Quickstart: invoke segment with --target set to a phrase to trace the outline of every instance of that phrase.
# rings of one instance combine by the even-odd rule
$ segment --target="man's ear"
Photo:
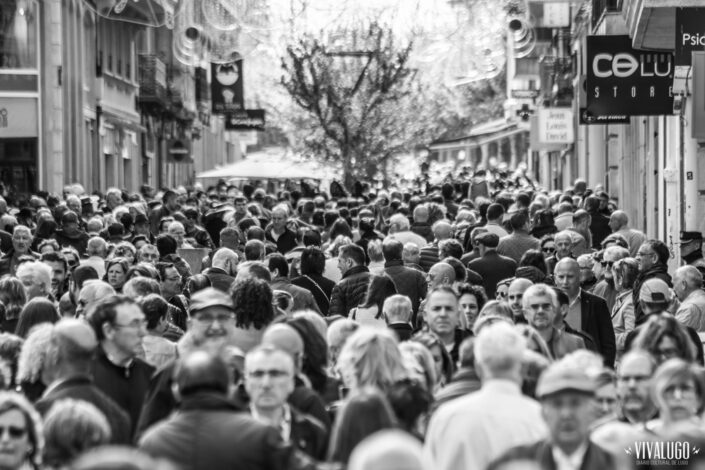
[[[105,337],[106,338],[112,338],[112,335],[114,331],[114,329],[110,323],[108,322],[104,322],[101,327],[102,330]]]
[[[181,394],[177,383],[172,383],[171,387],[171,391],[174,397],[177,402],[181,402]]]

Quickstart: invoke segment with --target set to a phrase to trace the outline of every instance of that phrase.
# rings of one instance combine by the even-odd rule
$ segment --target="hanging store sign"
[[[632,42],[629,36],[587,36],[587,55],[588,63],[586,92],[587,96],[587,105],[583,113],[585,122],[592,124],[607,124],[617,122],[624,122],[625,117],[649,115],[668,115],[673,113],[673,93],[672,88],[674,73],[674,57],[672,53],[637,50],[632,48]]]
[[[691,66],[691,53],[694,51],[705,51],[705,8],[676,8],[676,27],[675,66]]]
[[[214,114],[227,114],[239,111],[244,110],[243,71],[243,61],[240,60],[228,63],[211,63],[211,70],[212,74],[211,89],[212,110]]]
[[[538,108],[538,124],[537,128],[538,136],[538,141],[543,144],[570,144],[574,143],[574,118],[572,109],[568,108]]]
[[[264,130],[265,124],[265,110],[259,109],[253,109],[249,110],[243,110],[227,115],[225,121],[225,130]]]

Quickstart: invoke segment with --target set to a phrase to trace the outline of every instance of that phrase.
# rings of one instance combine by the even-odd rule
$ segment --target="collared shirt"
[[[540,405],[534,400],[523,395],[518,384],[507,379],[488,379],[482,384],[482,388],[478,391],[450,401],[440,406],[431,419],[424,448],[424,452],[431,463],[430,467],[438,470],[483,469],[492,461],[512,447],[530,444],[546,437],[549,433],[542,417]]]
[[[586,440],[572,453],[570,455],[566,455],[561,449],[556,446],[552,446],[552,453],[554,461],[556,465],[556,470],[580,470],[587,450],[588,444]]]
[[[582,320],[581,294],[579,290],[578,296],[574,300],[570,302],[568,310],[565,319],[568,324],[574,329],[581,330]]]
[[[705,293],[701,289],[697,289],[689,294],[680,305],[675,314],[676,319],[684,326],[693,328],[698,332],[705,332]]]
[[[277,424],[272,423],[271,421],[259,414],[256,408],[250,403],[250,409],[252,417],[263,423],[271,425],[278,429],[284,441],[289,442],[291,434],[292,420],[290,407],[286,403],[282,405],[282,416],[281,421]]]

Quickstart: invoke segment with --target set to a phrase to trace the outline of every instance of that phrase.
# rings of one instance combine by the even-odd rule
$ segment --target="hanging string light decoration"
[[[204,27],[201,9],[196,7],[197,0],[181,0],[180,8],[175,18],[173,34],[173,49],[174,57],[180,62],[188,66],[198,66],[205,58],[207,37],[204,33]]]

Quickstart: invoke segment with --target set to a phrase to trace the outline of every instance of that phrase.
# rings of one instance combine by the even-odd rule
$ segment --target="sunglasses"
[[[551,247],[546,247],[541,250],[545,253],[553,253],[555,252],[555,248]]]
[[[601,261],[600,264],[601,264],[603,268],[611,268],[614,266],[614,262],[612,261]]]
[[[6,431],[12,439],[19,439],[25,436],[27,432],[27,428],[23,428],[14,426],[0,426],[0,436],[4,435]]]

